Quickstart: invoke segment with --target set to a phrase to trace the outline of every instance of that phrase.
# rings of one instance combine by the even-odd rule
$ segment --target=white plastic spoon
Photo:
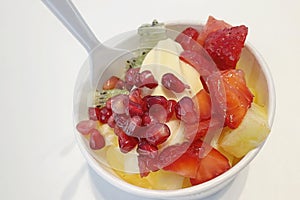
[[[86,23],[74,5],[70,0],[41,0],[52,12],[65,26],[73,35],[85,48],[89,55],[90,72],[91,84],[92,88],[96,88],[100,85],[99,81],[103,72],[109,67],[109,71],[120,71],[120,66],[124,66],[125,61],[131,56],[132,56],[130,52],[126,50],[107,47],[99,42]],[[111,65],[112,61],[114,63]],[[103,82],[104,80],[100,81]]]

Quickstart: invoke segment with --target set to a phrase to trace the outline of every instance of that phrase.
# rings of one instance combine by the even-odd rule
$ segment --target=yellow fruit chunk
[[[187,188],[192,186],[191,181],[190,183],[190,178],[185,177],[183,183],[182,188]]]
[[[135,173],[135,174],[139,174],[139,169],[138,164],[137,153],[134,151],[133,151],[126,153],[122,153],[119,148],[118,146],[113,146],[113,145],[109,147],[108,148],[106,152],[106,157],[107,161],[111,168],[118,171],[125,172],[130,174]]]
[[[152,172],[145,178],[149,181],[150,184],[153,189],[165,190],[169,190],[178,189],[182,188],[184,180],[184,177],[179,175],[172,172],[165,171],[163,170],[158,170],[160,171]]]
[[[117,146],[118,144],[118,140],[116,134],[115,134],[113,129],[107,124],[100,124],[99,122],[99,126],[98,124],[97,128],[102,135],[104,136],[105,140],[105,142],[106,146],[113,145]]]
[[[152,185],[151,185],[146,177],[142,178],[141,176],[140,178],[140,174],[131,174],[115,170],[115,171],[119,176],[120,178],[129,183],[133,185],[138,186],[144,188],[153,189]]]
[[[238,128],[234,129],[225,129],[220,139],[219,144],[226,152],[232,155],[237,158],[240,158],[247,154],[249,151],[259,146],[266,138],[269,134],[270,130],[266,113],[262,110],[264,109],[253,102],[252,104]]]

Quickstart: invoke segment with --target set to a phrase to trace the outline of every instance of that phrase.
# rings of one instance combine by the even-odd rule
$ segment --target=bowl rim
[[[186,196],[196,195],[196,194],[208,196],[213,193],[212,188],[217,188],[225,182],[229,182],[235,178],[241,170],[242,170],[255,158],[258,153],[262,148],[269,137],[259,146],[251,151],[246,155],[235,165],[229,170],[218,176],[208,181],[201,184],[185,188],[178,189],[174,190],[157,190],[144,188],[137,186],[131,184],[119,178],[112,174],[102,167],[92,155],[86,150],[84,145],[82,139],[81,135],[77,132],[76,128],[74,128],[75,137],[80,150],[86,160],[91,167],[100,177],[104,179],[110,184],[124,191],[135,195],[154,198],[168,198]],[[268,66],[260,53],[253,47],[251,43],[247,41],[245,46],[255,58],[264,74],[265,78],[267,82],[267,87],[269,95],[268,106],[268,120],[270,128],[272,127],[275,116],[276,104],[276,97],[274,83],[270,70]],[[192,21],[187,22],[183,21],[167,22],[164,24],[171,25],[181,24],[184,25],[203,25],[200,23],[195,23]]]

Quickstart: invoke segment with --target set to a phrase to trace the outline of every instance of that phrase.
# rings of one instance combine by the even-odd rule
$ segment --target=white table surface
[[[88,166],[75,142],[72,118],[72,106],[73,88],[78,71],[87,56],[85,50],[39,0],[13,0],[7,1],[1,0],[0,9],[0,89],[1,93],[0,114],[1,133],[0,148],[0,199],[11,200],[27,199],[32,200],[51,200],[55,199],[68,200],[97,199],[101,200],[122,199],[140,199],[120,191],[101,180]],[[161,21],[169,21],[181,19],[205,21],[209,14],[233,24],[246,24],[249,28],[248,40],[261,52],[269,66],[274,78],[277,96],[277,107],[275,119],[271,134],[262,150],[250,165],[235,181],[232,185],[209,200],[225,199],[238,200],[266,200],[299,199],[300,175],[300,136],[299,93],[300,67],[299,63],[300,53],[300,2],[293,0],[252,0],[247,1],[181,0],[124,1],[108,0],[73,0],[99,39],[104,41],[121,32],[133,30],[141,24],[150,22],[155,18]]]

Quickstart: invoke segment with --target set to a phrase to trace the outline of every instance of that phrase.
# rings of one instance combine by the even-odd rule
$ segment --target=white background
[[[139,199],[116,189],[98,178],[88,166],[75,143],[72,118],[72,106],[73,88],[78,71],[87,56],[85,50],[39,0],[12,0],[8,1],[0,0],[0,89],[1,93],[0,104],[0,199],[50,200],[55,199],[67,200],[96,199],[104,200],[117,199]],[[300,70],[300,2],[295,0],[258,0],[238,1],[228,0],[224,1],[206,0],[151,0],[146,1],[138,0],[117,1],[113,0],[73,0],[98,38],[104,41],[119,33],[135,29],[141,24],[150,22],[155,18],[160,21],[185,20],[194,20],[205,21],[209,14],[235,25],[244,24],[249,27],[248,39],[262,54],[269,66],[274,78],[277,100],[276,116],[271,134],[262,150],[242,175],[227,189],[211,199],[266,200],[298,199],[300,183],[300,139],[299,90]]]

